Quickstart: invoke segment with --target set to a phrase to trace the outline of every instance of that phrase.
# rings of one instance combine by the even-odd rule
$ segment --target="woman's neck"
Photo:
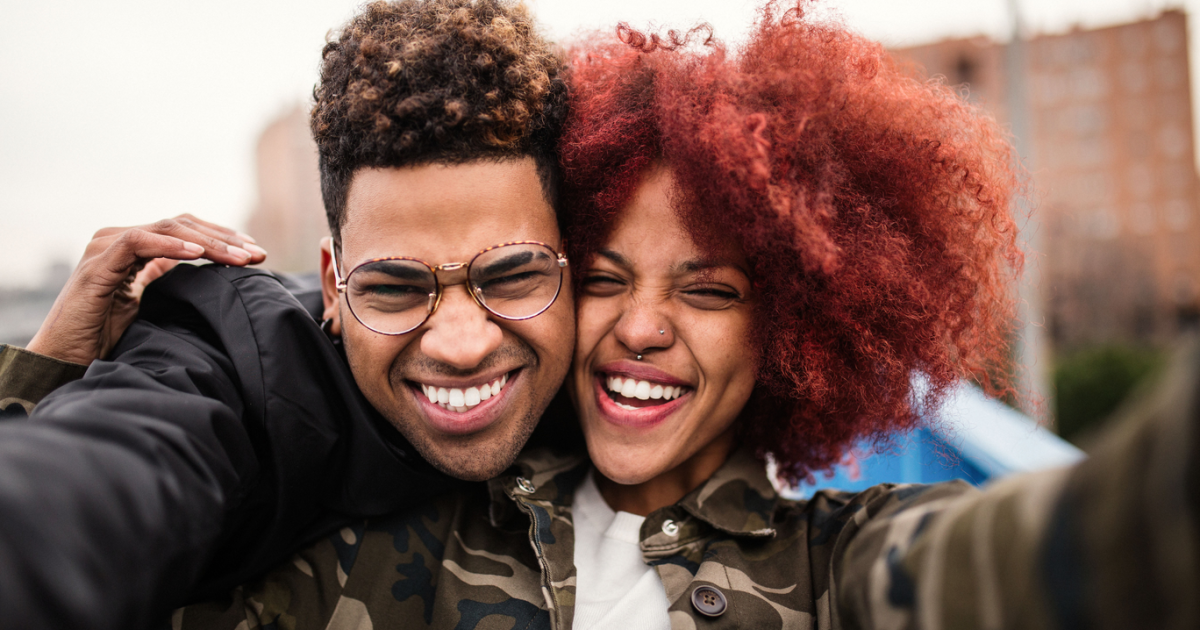
[[[597,487],[606,503],[615,511],[622,511],[642,516],[646,516],[656,510],[676,503],[711,477],[728,459],[734,448],[734,431],[732,427],[703,447],[680,465],[639,484],[623,485],[612,481],[603,475],[602,471],[596,468],[594,477]]]

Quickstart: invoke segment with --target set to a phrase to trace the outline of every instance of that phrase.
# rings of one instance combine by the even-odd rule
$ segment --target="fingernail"
[[[185,242],[184,244],[184,248],[189,254],[193,255],[198,256],[202,255],[205,251],[203,247],[195,243]]]
[[[265,257],[267,254],[266,250],[256,245],[247,243],[245,246],[245,249],[251,252]]]
[[[257,243],[256,239],[244,233],[239,232],[235,234],[241,239],[249,243]]]
[[[240,259],[247,260],[251,258],[250,253],[243,249],[238,247],[233,246],[229,246],[227,250],[229,254],[233,255],[235,257]]]

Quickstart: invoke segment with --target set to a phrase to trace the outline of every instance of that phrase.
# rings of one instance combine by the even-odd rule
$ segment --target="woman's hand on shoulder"
[[[147,225],[125,228],[105,228],[96,232],[51,310],[28,346],[29,350],[61,360],[86,365],[108,354],[126,329],[136,318],[144,288],[182,260],[205,259],[224,264],[238,266],[261,263],[267,253],[257,246],[252,238],[231,229],[184,214]]]

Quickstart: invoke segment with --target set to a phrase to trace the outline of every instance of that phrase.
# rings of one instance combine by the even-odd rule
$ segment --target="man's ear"
[[[331,237],[324,237],[320,242],[320,274],[324,309],[323,314],[323,319],[332,320],[329,332],[334,335],[340,336],[342,332],[340,317],[340,295],[337,289],[337,282],[335,272],[335,259],[333,253],[333,242]]]

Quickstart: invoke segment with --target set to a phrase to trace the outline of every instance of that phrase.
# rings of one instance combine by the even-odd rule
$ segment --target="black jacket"
[[[141,628],[162,620],[170,609],[187,601],[220,593],[286,558],[297,546],[349,520],[392,511],[450,489],[454,483],[431,469],[361,395],[340,350],[320,329],[314,317],[321,309],[319,289],[293,286],[294,296],[279,278],[263,270],[182,265],[146,289],[140,319],[126,332],[109,361],[95,361],[84,377],[50,394],[28,419],[0,424],[0,628]]]

